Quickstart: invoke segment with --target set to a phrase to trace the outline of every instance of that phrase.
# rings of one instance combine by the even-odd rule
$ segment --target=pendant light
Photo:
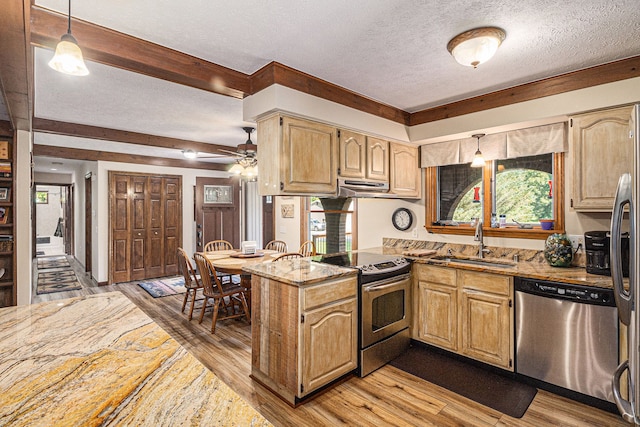
[[[84,62],[82,53],[75,38],[71,35],[71,0],[69,0],[68,28],[67,33],[62,36],[61,39],[56,48],[54,56],[49,62],[48,65],[55,70],[65,74],[77,76],[85,76],[89,74],[89,71]]]
[[[479,139],[484,136],[486,135],[484,134],[475,134],[471,136],[478,139],[477,140],[477,150],[475,154],[474,158],[471,164],[471,167],[484,167],[485,165],[485,161],[481,152],[479,149]]]

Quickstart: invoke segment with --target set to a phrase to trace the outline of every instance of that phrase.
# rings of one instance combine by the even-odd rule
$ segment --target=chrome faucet
[[[474,237],[474,241],[480,242],[479,243],[478,258],[479,258],[483,259],[485,251],[486,253],[490,252],[489,249],[484,248],[483,235],[483,229],[482,227],[483,223],[482,219],[479,219],[476,224],[475,234]]]

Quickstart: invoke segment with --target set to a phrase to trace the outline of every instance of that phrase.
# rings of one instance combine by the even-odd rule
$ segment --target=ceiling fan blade
[[[218,151],[230,154],[231,155],[238,158],[243,158],[246,156],[239,153],[233,151],[221,149],[218,150]]]

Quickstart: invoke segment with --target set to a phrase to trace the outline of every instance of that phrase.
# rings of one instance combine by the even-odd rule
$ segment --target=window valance
[[[548,153],[565,152],[569,149],[566,136],[566,122],[552,124],[487,135],[480,139],[480,149],[485,160],[492,160],[530,156]],[[421,168],[454,164],[471,163],[477,147],[477,139],[472,137],[432,144],[421,145]]]

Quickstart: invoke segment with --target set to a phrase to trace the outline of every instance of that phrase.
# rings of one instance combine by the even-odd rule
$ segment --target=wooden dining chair
[[[272,240],[265,245],[264,249],[267,250],[275,250],[275,251],[284,253],[288,252],[288,250],[287,243],[281,240]]]
[[[245,289],[238,284],[231,283],[223,285],[216,273],[215,269],[211,263],[203,253],[197,252],[193,255],[201,275],[201,280],[203,287],[204,300],[199,320],[201,324],[209,301],[213,298],[213,309],[211,333],[215,333],[215,329],[217,321],[227,319],[245,317],[250,324],[251,320],[245,294]]]
[[[284,253],[273,258],[271,262],[275,262],[283,260],[289,260],[298,258],[302,258],[304,256],[300,253],[296,252],[287,252],[289,253]]]
[[[202,286],[200,279],[192,265],[186,252],[183,248],[178,248],[177,252],[179,264],[179,268],[184,278],[184,285],[186,289],[181,311],[183,314],[189,298],[191,299],[191,303],[188,318],[191,321],[194,310],[197,292]]]
[[[214,240],[205,244],[204,248],[204,252],[209,252],[225,250],[233,250],[233,245],[229,241],[223,240]],[[224,273],[216,273],[218,277],[223,283],[234,282],[240,282],[240,276],[235,277],[232,275]]]
[[[302,256],[307,257],[316,255],[315,245],[314,245],[313,241],[309,240],[303,243],[300,247],[298,251]]]
[[[233,250],[233,247],[231,243],[225,240],[214,240],[205,244],[204,248],[204,252],[208,252],[224,250]]]

